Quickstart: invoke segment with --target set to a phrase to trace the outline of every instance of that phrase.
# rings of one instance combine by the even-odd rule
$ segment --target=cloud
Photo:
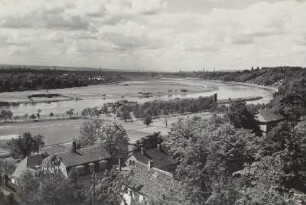
[[[297,62],[301,64],[306,63],[305,53],[306,49],[306,2],[295,0],[237,0],[233,1],[223,0],[195,0],[191,2],[183,0],[53,0],[48,1],[36,0],[0,0],[0,55],[9,63],[17,64],[16,62],[44,64],[48,63],[68,65],[101,66],[112,68],[119,68],[176,69],[195,69],[204,67],[239,68],[250,67],[254,65],[290,64]]]

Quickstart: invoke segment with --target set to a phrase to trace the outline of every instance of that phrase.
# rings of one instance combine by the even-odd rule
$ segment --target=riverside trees
[[[215,102],[213,97],[200,97],[195,99],[191,98],[177,99],[166,101],[161,100],[157,100],[146,102],[143,104],[136,104],[131,108],[134,114],[137,118],[145,118],[145,116],[149,115],[152,117],[157,117],[162,115],[190,113],[202,112],[212,110],[216,108],[217,103]]]
[[[13,116],[13,115],[12,111],[8,110],[2,109],[0,113],[0,120],[5,120],[3,121],[11,120]]]

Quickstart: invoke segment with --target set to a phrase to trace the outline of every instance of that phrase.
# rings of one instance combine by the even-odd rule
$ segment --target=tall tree
[[[150,126],[148,125],[152,124],[153,120],[152,122],[152,118],[148,113],[146,116],[145,114],[144,120],[145,121],[143,121],[145,125]]]
[[[129,176],[129,175],[124,174],[117,170],[113,169],[104,172],[102,178],[97,182],[96,187],[96,203],[99,204],[103,204],[114,205],[121,204],[121,203],[123,199],[123,192],[122,190],[124,185],[128,184]],[[93,191],[90,188],[89,192]]]
[[[120,124],[116,123],[107,123],[102,120],[95,120],[91,122],[86,122],[81,129],[80,134],[78,140],[81,146],[88,146],[96,144],[100,145],[105,147],[106,149],[114,159],[123,158],[127,156],[128,150],[128,143],[129,139],[128,139],[126,130]]]
[[[306,192],[306,187],[304,181],[305,179],[306,169],[305,165],[306,161],[305,157],[306,155],[306,131],[305,133],[306,120],[303,120],[294,127],[288,122],[283,122],[279,123],[276,127],[271,130],[268,135],[263,138],[262,141],[259,152],[261,157],[270,156],[274,156],[276,155],[280,157],[282,161],[283,180],[279,183],[287,189],[293,188],[301,190]]]
[[[132,119],[130,111],[131,112],[130,108],[128,107],[130,106],[125,105],[121,105],[123,106],[120,106],[118,111],[117,112],[117,116],[121,119],[125,121],[125,122]]]
[[[12,111],[3,109],[2,111],[1,109],[0,115],[0,119],[3,119],[4,121],[11,120],[13,116],[13,115]]]
[[[245,102],[241,100],[237,100],[230,103],[229,108],[228,116],[231,123],[234,127],[239,128],[249,129],[254,130],[255,133],[259,135],[261,135],[260,129],[258,124],[256,120],[255,119],[254,113],[250,112],[247,107]]]
[[[291,121],[297,123],[300,119],[301,116],[306,115],[306,75],[305,75],[301,77],[295,76],[295,78],[287,81],[283,85],[279,87],[278,92],[274,94],[274,98],[270,104],[274,109],[278,111]]]
[[[288,195],[284,195],[284,188],[281,183],[285,174],[283,168],[283,161],[280,155],[276,154],[277,155],[264,157],[259,161],[257,161],[251,164],[246,166],[244,170],[240,171],[242,177],[239,181],[236,188],[238,192],[238,196],[236,198],[235,205],[256,205],[260,204],[277,205],[297,205],[301,203],[299,203]]]
[[[175,176],[182,180],[184,197],[190,200],[190,204],[202,204],[212,193],[216,193],[230,179],[233,173],[243,168],[243,163],[250,161],[249,150],[247,144],[254,136],[244,132],[239,132],[224,119],[216,116],[214,116],[208,120],[197,118],[183,121],[181,120],[173,126],[168,136],[164,138],[164,143],[169,150],[169,152],[179,163]]]
[[[39,152],[39,149],[44,146],[43,136],[39,134],[32,136],[32,134],[28,132],[26,132],[16,138],[11,139],[7,144],[10,149],[13,158],[17,158],[22,159],[34,152]]]
[[[66,111],[66,113],[69,117],[70,119],[72,117],[74,113],[74,109],[69,109],[71,110]]]

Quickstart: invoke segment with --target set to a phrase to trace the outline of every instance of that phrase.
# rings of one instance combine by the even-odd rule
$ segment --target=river
[[[168,100],[176,98],[196,98],[202,96],[209,96],[217,93],[218,99],[239,98],[244,98],[257,96],[261,96],[262,99],[250,102],[248,103],[266,103],[271,100],[274,91],[271,89],[266,89],[256,86],[252,86],[241,84],[210,81],[204,81],[196,79],[155,79],[157,80],[141,81],[128,81],[123,83],[112,85],[98,85],[76,88],[58,89],[46,91],[49,93],[57,93],[74,98],[80,98],[80,100],[75,100],[55,102],[45,103],[20,103],[22,104],[7,107],[16,115],[20,115],[36,113],[40,109],[42,115],[47,115],[52,112],[55,114],[65,113],[68,109],[74,109],[75,113],[83,110],[83,108],[100,106],[106,103],[122,100],[136,101],[140,103],[156,99],[163,100]],[[0,93],[0,100],[19,101],[26,100],[28,95],[40,93],[46,93],[45,89],[40,91],[25,91],[6,93]],[[152,92],[154,97],[147,98],[141,97],[140,92]],[[180,92],[181,89],[187,89],[187,92]]]

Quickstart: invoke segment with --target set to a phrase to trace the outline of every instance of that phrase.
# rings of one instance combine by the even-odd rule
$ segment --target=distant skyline
[[[306,66],[306,1],[301,0],[156,0],[9,0],[0,0],[0,64],[92,67],[97,68],[167,71],[189,71],[207,69],[205,70],[249,69],[253,66]]]

